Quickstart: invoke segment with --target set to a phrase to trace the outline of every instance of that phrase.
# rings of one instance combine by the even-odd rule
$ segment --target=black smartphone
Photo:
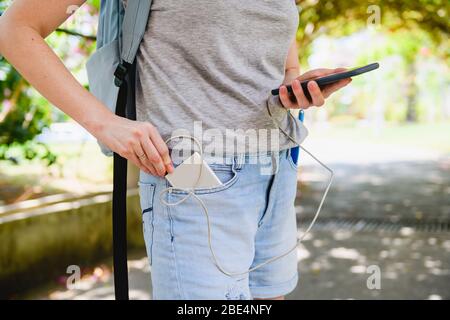
[[[307,83],[310,81],[316,81],[319,87],[319,88],[323,89],[325,86],[341,80],[359,75],[368,72],[372,71],[379,68],[379,63],[374,63],[361,67],[356,68],[343,72],[334,74],[319,78],[315,79],[307,80],[300,83],[302,87],[305,95],[310,101],[311,99],[309,92],[307,88]],[[272,95],[279,95],[279,88],[271,90]],[[287,89],[289,93],[293,94],[292,87],[288,84]]]

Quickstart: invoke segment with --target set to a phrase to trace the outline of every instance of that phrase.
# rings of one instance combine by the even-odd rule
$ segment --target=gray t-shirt
[[[180,133],[193,135],[204,144],[205,152],[244,153],[288,148],[294,145],[277,129],[273,120],[268,116],[267,107],[268,101],[273,112],[289,134],[294,137],[304,133],[294,117],[289,117],[286,110],[280,107],[278,97],[271,97],[270,90],[280,86],[284,78],[286,56],[298,28],[298,11],[294,0],[153,0],[149,22],[137,56],[138,68],[136,99],[138,120],[150,122],[155,125],[164,139]]]

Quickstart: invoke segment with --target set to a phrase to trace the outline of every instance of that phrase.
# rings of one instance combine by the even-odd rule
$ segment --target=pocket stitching
[[[146,220],[145,215],[151,214],[149,218],[148,224],[149,223],[151,228],[150,235],[150,240],[148,257],[149,259],[149,264],[152,265],[152,256],[154,237],[154,213],[153,209],[155,189],[156,188],[155,184],[149,183],[139,183],[140,188],[142,188],[144,194],[146,199],[149,203],[149,207],[143,210],[142,211],[143,227],[144,235],[145,237],[146,227],[145,229]]]
[[[295,164],[293,161],[291,154],[291,150],[289,150],[288,154],[287,152],[288,157],[288,161],[290,165],[290,166],[293,170],[298,171],[298,164]]]

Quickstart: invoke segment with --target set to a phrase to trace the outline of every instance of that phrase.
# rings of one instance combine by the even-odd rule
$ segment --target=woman
[[[251,1],[229,0],[154,0],[150,19],[137,57],[138,75],[136,96],[138,121],[132,121],[116,116],[79,84],[43,40],[68,18],[67,7],[84,4],[83,0],[16,0],[0,19],[0,52],[43,96],[78,122],[110,149],[128,159],[141,169],[140,188],[146,246],[152,270],[153,296],[157,299],[280,299],[295,288],[297,281],[297,260],[294,252],[250,272],[251,268],[285,252],[295,244],[297,231],[294,204],[296,189],[296,167],[288,152],[294,145],[286,134],[300,139],[300,125],[287,115],[288,109],[322,106],[329,95],[348,84],[351,80],[344,80],[321,90],[313,80],[308,83],[311,102],[305,97],[300,81],[337,72],[342,70],[317,69],[300,75],[295,37],[298,24],[298,13],[294,0],[259,0]],[[231,276],[217,268],[208,247],[207,228],[202,210],[194,199],[189,199],[179,205],[169,207],[159,200],[159,195],[168,185],[163,175],[173,172],[179,161],[172,161],[166,140],[181,129],[198,138],[195,127],[199,123],[203,129],[222,141],[214,144],[214,152],[205,151],[205,158],[223,184],[219,187],[200,189],[197,193],[207,206],[211,220],[212,244],[222,268],[238,275]],[[186,196],[182,190],[163,194],[165,202],[173,203]],[[258,143],[245,138],[248,132],[258,132]],[[270,90],[281,85],[279,97],[270,97]],[[294,95],[288,94],[285,84],[293,84]],[[273,169],[269,174],[262,168],[268,165]],[[277,121],[268,117],[267,106]],[[278,132],[278,125],[283,125],[285,133]]]

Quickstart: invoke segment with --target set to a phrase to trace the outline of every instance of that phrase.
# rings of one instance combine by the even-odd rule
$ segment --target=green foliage
[[[9,63],[0,57],[0,160],[9,160],[16,164],[23,160],[42,159],[50,166],[56,161],[56,157],[45,144],[36,142],[34,138],[41,133],[43,129],[49,126],[54,119],[60,120],[67,119],[66,115],[57,109],[52,107],[49,102],[36,92],[29,85]],[[95,47],[95,42],[88,37],[70,35],[62,31],[49,36],[46,40],[71,71],[82,82],[86,82],[81,77],[84,67],[86,57],[90,55]],[[96,23],[96,15],[100,4],[98,0],[93,0],[83,6],[63,24],[63,30],[76,30],[81,29],[91,35],[95,35]],[[9,1],[0,1],[0,12],[4,11],[10,3]]]
[[[0,160],[10,160],[14,162],[19,162],[19,159],[29,159],[38,158],[47,160],[47,164],[53,164],[55,156],[47,149],[42,153],[43,146],[39,143],[33,142],[33,138],[51,123],[51,111],[47,104],[39,104],[33,103],[32,92],[25,80],[20,76],[16,70],[3,60],[0,60],[0,99],[2,108],[0,110]],[[16,149],[14,157],[8,152],[13,148],[18,149],[17,146],[21,146],[19,154]]]
[[[299,58],[303,65],[308,65],[307,60],[311,54],[312,42],[320,37],[327,36],[334,39],[352,34],[363,29],[373,31],[378,38],[382,37],[387,41],[382,41],[377,45],[368,44],[355,47],[361,60],[359,64],[382,60],[388,57],[399,56],[403,60],[401,64],[406,73],[402,78],[402,82],[396,83],[399,74],[393,74],[385,80],[398,87],[406,87],[402,94],[406,99],[399,104],[399,100],[391,99],[384,102],[386,110],[384,116],[388,120],[401,118],[408,121],[417,121],[424,118],[424,114],[428,113],[418,99],[420,94],[416,79],[418,72],[416,65],[422,51],[426,51],[444,61],[449,61],[450,53],[448,12],[450,5],[450,1],[445,0],[298,0],[300,23],[297,35],[297,39],[300,45]],[[367,98],[374,99],[369,92],[357,98],[359,105],[354,107],[354,114],[367,115]],[[353,114],[344,106],[334,106],[334,110],[341,110],[347,114]],[[399,106],[407,104],[405,108]],[[401,68],[396,68],[399,73]],[[390,92],[395,96],[396,92]]]
[[[448,13],[450,6],[450,1],[446,0],[368,0],[364,1],[358,0],[297,0],[300,14],[300,23],[297,37],[301,48],[309,48],[309,44],[320,35],[327,34],[333,36],[339,36],[348,35],[364,27],[371,26],[386,31],[395,32],[400,30],[425,31],[441,50],[442,54],[448,57],[449,44],[448,36],[450,29]],[[373,19],[379,16],[380,20]],[[300,59],[306,59],[302,55]]]

